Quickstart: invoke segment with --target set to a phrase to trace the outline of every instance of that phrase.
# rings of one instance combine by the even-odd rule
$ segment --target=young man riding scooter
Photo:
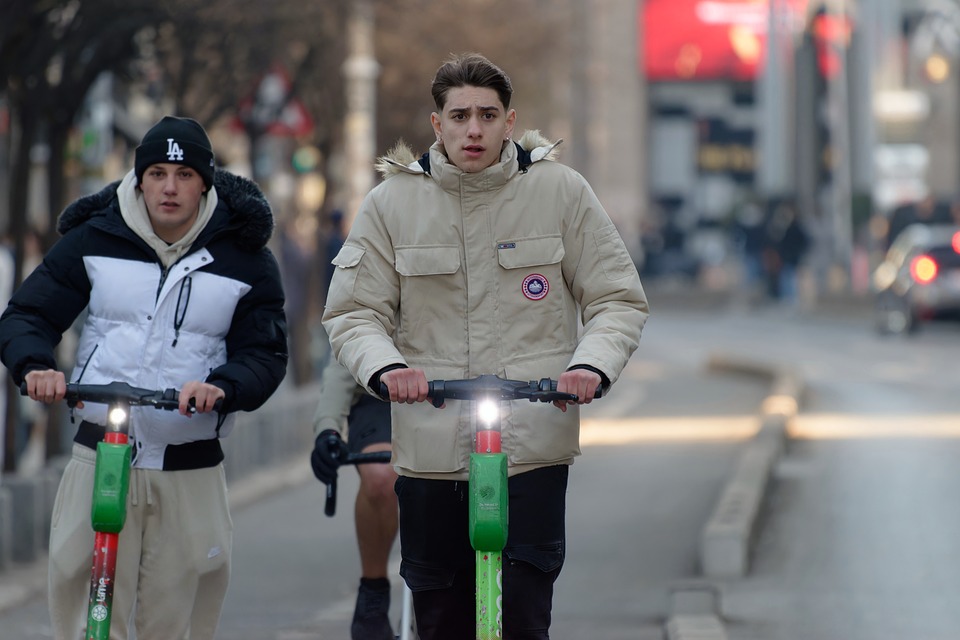
[[[565,550],[565,497],[569,466],[579,453],[579,405],[591,402],[598,386],[613,384],[637,346],[649,310],[635,265],[610,219],[583,176],[555,161],[556,147],[533,130],[513,141],[517,114],[510,106],[513,88],[507,74],[480,54],[466,54],[445,61],[431,83],[436,110],[430,117],[437,142],[419,158],[401,144],[377,164],[385,179],[367,195],[339,254],[323,320],[336,358],[374,394],[385,384],[392,404],[393,446],[400,514],[401,574],[412,591],[420,639],[475,638],[475,554],[468,537],[468,476],[473,416],[468,402],[450,401],[440,410],[427,403],[428,379],[462,379],[489,373],[519,380],[558,379],[558,391],[577,395],[576,403],[512,403],[502,423],[502,450],[508,457],[509,531],[503,554],[503,629],[511,639],[548,639],[554,583],[563,565]]]
[[[71,382],[91,384],[122,382],[141,388],[180,390],[180,412],[138,408],[131,421],[132,460],[125,523],[119,538],[111,638],[128,638],[127,622],[132,620],[138,638],[214,639],[229,579],[232,535],[220,439],[230,433],[236,411],[251,411],[261,406],[278,387],[286,371],[287,341],[283,290],[277,262],[266,245],[274,226],[270,205],[254,182],[215,168],[213,150],[204,128],[192,119],[166,116],[147,131],[135,153],[135,165],[121,180],[68,206],[57,223],[62,236],[12,298],[0,321],[0,356],[18,386],[25,381],[29,398],[49,404],[64,399],[67,377],[56,361],[54,348],[78,316],[86,310]],[[49,547],[49,605],[54,638],[74,640],[81,634],[87,609],[94,533],[90,523],[95,451],[106,430],[106,404],[88,403],[71,410],[77,428],[72,456],[63,473],[54,508]]]

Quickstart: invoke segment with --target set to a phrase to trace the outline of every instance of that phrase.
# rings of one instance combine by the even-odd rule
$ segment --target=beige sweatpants
[[[233,525],[228,508],[226,482],[222,465],[210,468],[180,471],[131,469],[126,519],[119,537],[110,640],[127,640],[129,620],[134,622],[137,640],[213,640],[229,580]],[[50,614],[55,640],[77,640],[85,628],[92,566],[94,535],[90,522],[95,452],[75,443],[72,457],[65,469],[55,501],[50,536],[48,587]]]

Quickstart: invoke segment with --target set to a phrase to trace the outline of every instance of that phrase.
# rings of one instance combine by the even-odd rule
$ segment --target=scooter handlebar
[[[132,406],[151,406],[157,409],[172,411],[179,409],[179,391],[172,388],[161,390],[154,390],[136,387],[124,382],[115,381],[105,384],[89,384],[67,383],[64,399],[72,406],[79,402],[87,402],[109,404],[115,402],[124,402]],[[28,395],[27,383],[23,381],[20,386],[20,393],[24,396]],[[218,400],[214,406],[214,410],[219,411],[223,402]],[[195,411],[192,397],[191,399],[191,411]]]
[[[436,380],[428,382],[428,396],[436,407],[440,407],[445,399],[475,400],[485,398],[496,398],[502,400],[511,400],[526,399],[532,402],[553,402],[558,400],[577,401],[576,394],[557,392],[557,381],[549,378],[527,381],[505,379],[498,376],[488,374],[469,379],[453,380]],[[380,382],[380,396],[389,399],[389,392],[385,383]],[[596,388],[594,398],[601,398],[604,392],[601,385]]]

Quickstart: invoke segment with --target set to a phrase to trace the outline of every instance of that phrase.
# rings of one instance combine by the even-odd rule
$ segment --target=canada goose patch
[[[527,276],[524,280],[522,285],[522,289],[524,296],[531,300],[541,300],[546,296],[549,290],[549,282],[543,275],[535,273]]]

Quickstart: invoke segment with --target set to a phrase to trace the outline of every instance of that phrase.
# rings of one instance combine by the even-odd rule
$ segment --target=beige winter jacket
[[[517,159],[522,156],[513,142],[505,143],[500,162],[479,173],[464,173],[448,161],[439,143],[430,148],[428,174],[405,147],[396,148],[377,165],[386,178],[366,196],[339,255],[323,318],[336,357],[364,384],[383,367],[399,363],[424,370],[428,380],[469,378],[488,373],[525,381],[558,376],[572,365],[588,365],[602,371],[614,383],[636,347],[649,310],[636,268],[618,233],[587,182],[577,172],[552,160],[553,147],[534,130],[520,140],[534,163],[522,172]],[[426,402],[392,406],[393,460],[400,475],[466,480],[473,434],[471,402],[448,401],[442,410]],[[579,411],[574,407],[564,413],[549,403],[503,402],[502,444],[511,475],[552,464],[570,464],[579,453]]]

